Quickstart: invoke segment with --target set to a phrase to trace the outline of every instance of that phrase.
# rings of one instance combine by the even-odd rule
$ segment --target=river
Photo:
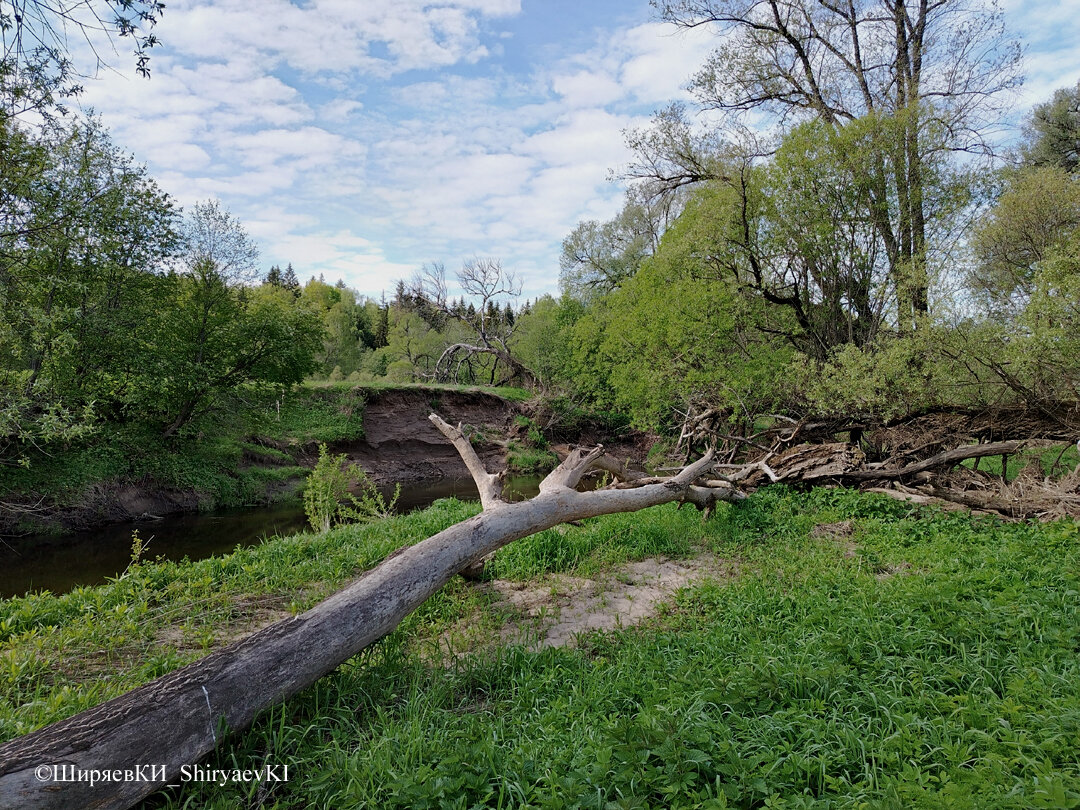
[[[160,556],[170,560],[199,559],[229,553],[237,547],[257,545],[270,537],[297,533],[308,529],[302,506],[298,500],[269,506],[171,515],[158,520],[112,524],[89,531],[63,535],[37,535],[15,538],[0,538],[0,599],[42,590],[63,593],[76,587],[99,584],[122,573],[130,562],[133,533],[136,529],[147,544],[144,560]],[[403,487],[395,510],[402,513],[426,507],[439,498],[454,497],[464,500],[476,500],[479,494],[470,478],[444,478],[436,481],[420,482]],[[535,495],[540,479],[535,477],[510,478],[504,487],[508,498],[518,499]]]

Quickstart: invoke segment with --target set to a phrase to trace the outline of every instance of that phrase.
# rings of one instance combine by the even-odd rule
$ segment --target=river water
[[[91,531],[62,535],[38,535],[16,538],[0,538],[0,599],[42,590],[63,593],[76,587],[99,584],[122,573],[130,562],[133,531],[138,530],[141,540],[149,541],[143,558],[152,560],[159,556],[170,560],[197,559],[229,553],[238,546],[253,546],[269,537],[296,533],[308,529],[301,503],[295,501],[276,505],[167,516],[160,520],[111,524]],[[464,500],[476,500],[479,494],[470,478],[444,478],[439,480],[403,486],[395,511],[406,512],[426,507],[439,498],[454,497]],[[539,477],[510,478],[505,485],[507,498],[518,499],[536,495]]]

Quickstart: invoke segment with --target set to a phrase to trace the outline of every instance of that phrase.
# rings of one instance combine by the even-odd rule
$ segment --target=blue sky
[[[652,111],[685,95],[684,85],[717,42],[707,31],[676,32],[654,21],[647,0],[307,0],[171,0],[157,31],[164,44],[153,51],[151,81],[136,79],[123,51],[109,59],[118,69],[89,82],[81,104],[96,111],[121,146],[134,154],[182,205],[215,196],[236,215],[260,245],[262,267],[291,262],[302,279],[321,274],[376,297],[427,262],[442,261],[451,272],[471,256],[495,256],[522,278],[527,297],[556,290],[561,239],[583,218],[609,219],[620,207],[622,191],[606,177],[627,160],[621,131],[646,124]],[[1027,44],[1027,82],[1016,103],[1022,109],[1080,78],[1080,0],[1007,1],[1004,7],[1009,28]]]

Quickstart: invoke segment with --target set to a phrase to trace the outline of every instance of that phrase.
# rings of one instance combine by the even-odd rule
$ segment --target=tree
[[[172,272],[164,280],[166,290],[143,350],[141,375],[131,394],[133,403],[147,414],[156,414],[163,424],[163,436],[172,436],[199,417],[226,410],[226,404],[246,392],[253,395],[298,382],[315,368],[314,354],[321,346],[323,328],[317,315],[297,305],[290,291],[270,285],[248,289],[244,283],[255,279],[257,251],[238,221],[215,202],[195,204],[182,226],[182,250]]]
[[[1080,179],[1070,178],[1063,168],[1053,165],[1044,165],[1011,175],[997,203],[977,224],[971,237],[976,260],[969,282],[990,316],[1001,321],[1014,321],[1028,304],[1036,287],[1039,267],[1052,255],[1058,254],[1080,227]]]
[[[66,80],[73,72],[67,57],[70,33],[75,33],[91,46],[99,69],[105,65],[95,42],[103,37],[108,40],[113,34],[133,41],[137,74],[148,78],[150,74],[148,51],[160,43],[153,31],[165,8],[165,3],[157,0],[46,0],[1,0],[0,5],[0,29],[3,35],[3,55],[0,63],[16,74],[49,72]],[[79,88],[68,85],[67,92],[77,92]]]
[[[0,127],[6,161],[0,161],[0,311],[0,412],[0,436],[36,445],[84,435],[93,423],[92,412],[100,416],[124,405],[129,375],[154,309],[158,278],[155,274],[176,243],[173,203],[132,159],[115,148],[98,122],[91,120],[32,134],[15,127]]]
[[[595,296],[605,294],[618,287],[636,272],[644,259],[655,251],[663,235],[685,203],[685,195],[678,193],[650,196],[647,187],[636,185],[627,190],[624,206],[616,218],[604,223],[593,220],[581,221],[562,242],[560,285],[564,293],[586,301]]]
[[[300,285],[296,274],[290,261],[282,276],[282,286],[292,292],[295,296],[299,297],[300,293]]]
[[[276,286],[282,286],[282,273],[280,267],[276,265],[272,265],[266,276],[264,283]]]
[[[513,353],[524,365],[532,370],[542,385],[547,386],[566,380],[567,354],[570,350],[568,338],[564,330],[566,323],[560,319],[562,308],[549,294],[537,299],[533,306],[523,309],[517,316],[513,339],[510,345]],[[567,299],[568,306],[574,305]]]
[[[373,337],[374,344],[373,348],[378,349],[385,347],[388,343],[389,327],[389,305],[384,301],[379,307],[378,315]]]
[[[183,243],[180,258],[181,272],[196,272],[196,268],[213,267],[216,274],[228,285],[252,283],[257,279],[256,261],[258,256],[258,250],[238,221],[214,199],[195,203],[182,225],[181,234]]]
[[[652,0],[662,19],[680,27],[714,26],[723,42],[690,85],[703,107],[736,116],[759,109],[782,123],[813,117],[836,129],[860,120],[880,126],[880,151],[867,178],[867,214],[887,259],[896,294],[897,323],[909,331],[929,306],[927,201],[924,195],[928,161],[938,152],[990,152],[986,125],[997,115],[1000,92],[1018,84],[1019,46],[1004,39],[1000,12],[966,0],[833,2],[796,0]]]
[[[1050,166],[1057,167],[1072,175],[1080,171],[1080,82],[1075,87],[1058,89],[1050,100],[1035,107],[1027,124],[1025,135],[1026,143],[1020,150],[1025,163],[1032,166]]]
[[[475,307],[472,301],[463,314],[448,300],[445,270],[441,264],[426,266],[414,281],[411,296],[425,308],[435,312],[445,319],[455,319],[474,333],[470,339],[455,341],[445,348],[434,367],[434,374],[438,380],[473,381],[476,372],[472,364],[485,359],[490,361],[488,382],[493,385],[506,383],[515,378],[533,379],[533,373],[514,357],[509,347],[514,327],[513,322],[506,320],[497,304],[499,297],[518,297],[522,285],[514,274],[504,268],[499,260],[491,258],[475,258],[464,262],[457,276],[460,285],[468,296],[478,299],[480,305]],[[500,363],[505,369],[501,378],[497,374]]]

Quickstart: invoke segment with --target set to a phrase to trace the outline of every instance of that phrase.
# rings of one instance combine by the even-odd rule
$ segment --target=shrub
[[[314,530],[326,532],[334,525],[351,521],[364,522],[390,516],[400,494],[400,485],[396,488],[393,496],[388,502],[358,465],[346,463],[346,454],[330,454],[325,443],[320,443],[318,462],[309,477],[303,495],[305,511],[308,521]]]

